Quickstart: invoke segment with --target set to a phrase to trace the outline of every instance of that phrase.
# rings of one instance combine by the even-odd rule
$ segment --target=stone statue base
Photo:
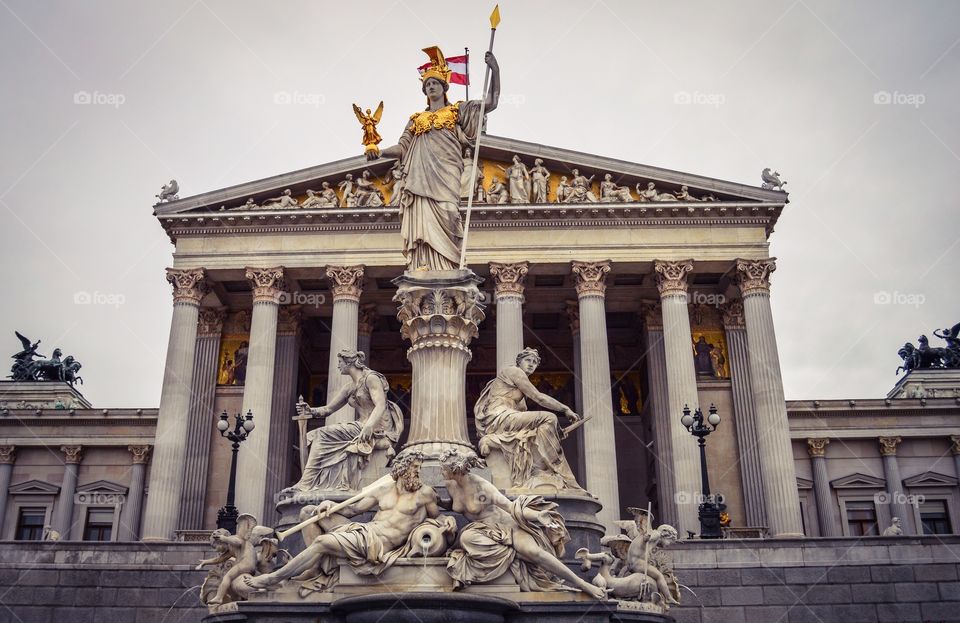
[[[960,369],[917,369],[903,375],[887,395],[888,400],[905,399],[960,398]]]
[[[13,381],[5,380],[0,382],[0,409],[92,409],[91,403],[74,387],[65,382],[51,381]]]

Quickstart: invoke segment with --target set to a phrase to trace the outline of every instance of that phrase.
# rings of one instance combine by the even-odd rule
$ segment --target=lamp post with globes
[[[232,431],[230,428],[229,416],[225,410],[216,425],[221,435],[232,442],[232,457],[226,504],[218,511],[217,522],[217,527],[228,530],[233,535],[236,531],[237,521],[239,513],[235,505],[235,491],[238,451],[241,444],[255,428],[252,411],[248,411],[244,418],[238,412],[235,416],[236,420]]]
[[[705,448],[705,438],[717,428],[721,420],[714,405],[711,405],[705,423],[703,414],[698,407],[692,415],[688,406],[684,407],[681,423],[691,434],[698,438],[700,454],[702,489],[702,499],[698,507],[698,516],[700,523],[700,539],[711,539],[722,538],[722,532],[720,528],[722,508],[711,495],[707,467]]]

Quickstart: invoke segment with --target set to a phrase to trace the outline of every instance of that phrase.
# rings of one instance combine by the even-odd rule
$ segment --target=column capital
[[[279,304],[285,291],[284,268],[283,266],[268,268],[246,267],[245,276],[253,285],[253,303],[265,302]]]
[[[68,464],[79,464],[82,459],[82,446],[76,445],[69,446],[63,445],[60,449],[65,455],[67,465]]]
[[[516,297],[523,297],[524,291],[524,281],[529,269],[529,262],[524,261],[513,263],[503,263],[491,262],[489,265],[491,275],[494,279],[495,287],[495,296],[498,298],[511,296]]]
[[[606,276],[611,270],[611,261],[607,261],[592,262],[572,261],[572,270],[576,278],[576,283],[575,287],[578,297],[593,296],[604,297],[606,288]]]
[[[12,445],[2,445],[0,448],[0,464],[14,464],[16,456],[16,447]]]
[[[166,280],[172,285],[174,304],[183,303],[197,305],[209,291],[209,284],[206,278],[206,272],[204,268],[184,269],[166,268]]]
[[[198,337],[217,337],[221,334],[226,314],[226,308],[201,308],[199,312],[198,323]]]
[[[326,275],[331,281],[331,289],[333,293],[334,301],[341,300],[351,300],[359,303],[360,295],[361,297],[365,265],[356,265],[352,266],[328,266],[326,270]]]
[[[128,451],[131,452],[133,464],[146,464],[148,461],[151,448],[149,445],[128,445]]]
[[[753,294],[768,294],[770,289],[770,274],[776,270],[776,257],[758,260],[736,259],[736,267],[738,284],[742,294],[746,296]]]
[[[578,335],[580,331],[580,310],[578,301],[568,300],[565,303],[564,312],[567,318],[572,335]]]
[[[724,328],[743,328],[745,325],[745,319],[742,299],[734,299],[727,302],[721,306],[722,321]]]
[[[643,318],[645,328],[648,330],[663,330],[662,307],[660,301],[654,302],[643,302],[641,308],[641,314]]]
[[[807,438],[807,448],[808,454],[811,458],[818,457],[822,458],[825,457],[825,448],[830,443],[830,439],[826,438]]]
[[[896,456],[897,451],[897,447],[902,441],[901,437],[897,436],[898,437],[881,437],[877,439],[880,445],[880,450],[881,456]]]
[[[693,269],[693,259],[688,259],[674,262],[657,260],[654,260],[653,266],[655,271],[658,290],[662,298],[666,296],[679,294],[685,296],[688,290],[687,276]]]
[[[370,336],[374,330],[379,317],[377,310],[377,305],[373,303],[361,305],[359,310],[358,323],[358,335]],[[366,354],[369,358],[369,353]]]
[[[301,305],[285,305],[280,307],[278,311],[277,332],[277,336],[287,336],[299,334],[303,314]]]
[[[953,455],[960,455],[960,435],[954,435],[950,436],[951,446],[951,451]]]

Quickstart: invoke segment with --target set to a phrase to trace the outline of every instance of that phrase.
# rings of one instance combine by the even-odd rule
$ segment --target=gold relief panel
[[[725,333],[721,330],[692,330],[692,354],[697,377],[701,379],[730,379],[729,362],[729,353],[725,337]]]
[[[243,386],[245,383],[245,379],[249,349],[249,336],[245,334],[225,334],[221,337],[218,367],[217,384]]]

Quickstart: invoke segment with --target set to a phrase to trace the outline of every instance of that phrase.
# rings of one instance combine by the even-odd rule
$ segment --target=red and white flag
[[[446,57],[445,60],[448,68],[452,71],[449,82],[456,84],[469,85],[469,78],[467,72],[467,56],[463,55],[464,56]],[[429,62],[417,68],[421,75],[432,66]]]

